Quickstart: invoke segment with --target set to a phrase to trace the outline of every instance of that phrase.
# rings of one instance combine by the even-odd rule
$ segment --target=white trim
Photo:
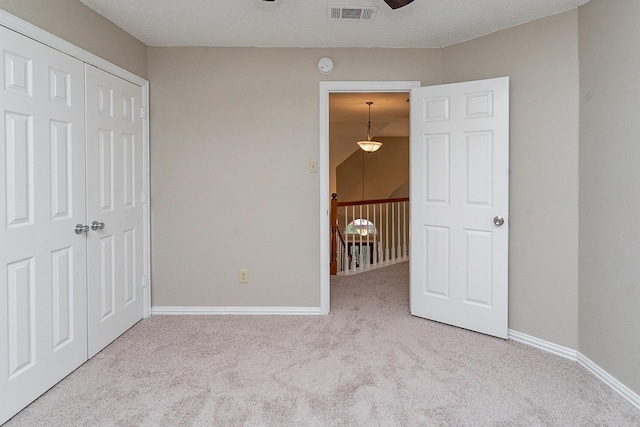
[[[420,81],[320,81],[319,86],[319,151],[320,179],[320,306],[321,314],[328,314],[330,310],[330,252],[329,218],[330,212],[329,197],[329,94],[336,92],[410,92],[412,88],[420,87]]]
[[[545,351],[568,359],[573,361],[577,361],[577,351],[569,348],[519,332],[509,329],[508,332],[508,339],[526,344]]]
[[[146,286],[143,290],[144,305],[143,314],[145,318],[151,316],[151,252],[151,247],[150,243],[151,237],[151,225],[150,206],[151,202],[150,191],[150,117],[149,94],[149,82],[145,80],[145,83],[141,86],[142,92],[142,109],[143,107],[146,115],[142,118],[143,132],[143,192],[145,196],[145,201],[143,204],[143,244],[144,248],[143,261],[144,265],[143,267],[146,278]]]
[[[640,395],[636,393],[607,372],[583,354],[575,350],[562,346],[522,333],[509,329],[508,336],[510,340],[516,341],[568,359],[577,362],[588,371],[614,390],[640,410]]]
[[[147,114],[143,120],[143,188],[146,193],[147,201],[143,208],[144,221],[143,225],[145,234],[143,243],[144,249],[144,268],[147,279],[147,286],[144,290],[144,300],[143,317],[151,315],[151,301],[150,252],[150,232],[149,159],[149,82],[145,79],[138,76],[87,51],[3,10],[0,10],[0,25],[77,59],[130,82],[140,87],[142,92],[142,102]]]
[[[139,86],[145,85],[147,81],[140,77],[77,46],[36,26],[13,15],[3,10],[0,10],[0,25],[4,26],[12,30],[78,59],[131,82]]]
[[[640,395],[636,393],[618,380],[584,355],[578,351],[577,358],[578,363],[622,396],[639,409],[640,409]]]
[[[169,306],[154,306],[151,310],[152,315],[318,315],[322,314],[320,307],[191,307]]]

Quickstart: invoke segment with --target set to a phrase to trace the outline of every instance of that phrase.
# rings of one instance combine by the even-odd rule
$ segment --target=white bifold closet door
[[[90,231],[87,236],[88,314],[89,328],[88,355],[90,358],[142,318],[143,314],[143,210],[142,199],[143,188],[141,102],[141,91],[140,87],[90,65],[86,65],[87,163],[87,218],[90,225],[97,223],[100,228]]]
[[[107,345],[143,317],[143,156],[140,87],[17,33],[0,26],[0,115],[0,310],[0,425]]]
[[[82,62],[0,26],[0,51],[2,56],[0,106],[2,116],[0,120],[0,193],[0,329],[0,423],[17,412],[81,364],[87,359],[86,258],[86,233],[75,234],[75,224],[86,224],[85,169],[84,67]]]

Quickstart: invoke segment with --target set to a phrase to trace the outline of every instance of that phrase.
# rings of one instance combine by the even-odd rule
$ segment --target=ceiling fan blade
[[[414,1],[412,0],[383,0],[393,9],[397,9],[405,6]]]

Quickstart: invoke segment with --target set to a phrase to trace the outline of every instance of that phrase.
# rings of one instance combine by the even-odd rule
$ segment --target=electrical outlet
[[[249,272],[248,269],[242,268],[244,269],[240,269],[239,274],[239,283],[248,283],[248,276]]]

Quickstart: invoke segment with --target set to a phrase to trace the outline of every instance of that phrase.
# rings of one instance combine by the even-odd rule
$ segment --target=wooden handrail
[[[337,202],[337,207],[352,206],[364,205],[379,204],[389,203],[406,202],[410,200],[408,196],[403,198],[377,199],[359,201],[343,202]]]

